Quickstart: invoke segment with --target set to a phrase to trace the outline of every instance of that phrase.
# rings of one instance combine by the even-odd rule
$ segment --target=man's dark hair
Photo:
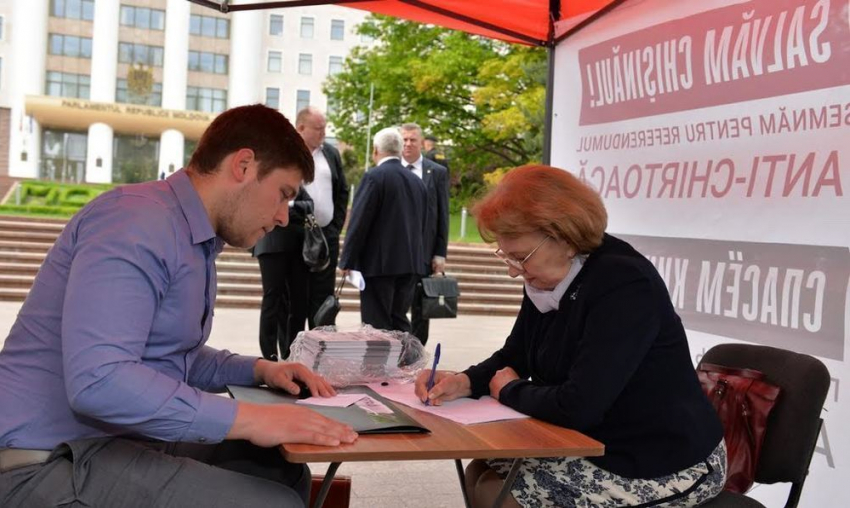
[[[305,182],[312,182],[314,177],[314,165],[313,158],[302,138],[289,121],[278,111],[261,104],[231,108],[217,116],[204,132],[191,158],[189,165],[200,174],[210,174],[215,172],[217,167],[226,156],[241,149],[246,148],[253,150],[259,165],[257,179],[261,179],[275,168],[295,168],[299,169]]]
[[[424,137],[425,140],[428,140],[436,143],[437,142],[437,138],[433,135],[429,134]]]

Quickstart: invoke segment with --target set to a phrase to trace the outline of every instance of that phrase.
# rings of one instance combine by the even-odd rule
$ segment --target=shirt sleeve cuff
[[[477,399],[484,395],[489,395],[489,382],[484,382],[484,379],[480,372],[480,369],[476,369],[475,367],[471,367],[461,373],[466,374],[470,381],[471,398]]]
[[[237,410],[237,402],[227,397],[202,392],[200,402],[195,419],[181,441],[211,444],[223,441],[234,423]]]
[[[250,356],[235,355],[227,359],[226,368],[227,370],[225,378],[228,380],[228,384],[232,384],[244,386],[252,386],[257,384],[254,377],[254,369],[259,358]]]

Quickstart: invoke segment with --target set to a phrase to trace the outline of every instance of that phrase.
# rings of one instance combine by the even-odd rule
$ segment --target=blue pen
[[[435,375],[440,356],[441,347],[439,343],[438,343],[435,350],[433,361],[432,369],[428,380],[426,386],[427,391],[430,392],[433,387],[434,387]],[[426,398],[425,405],[430,405],[430,400]]]

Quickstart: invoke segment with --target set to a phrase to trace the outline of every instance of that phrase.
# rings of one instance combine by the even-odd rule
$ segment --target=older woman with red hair
[[[460,373],[437,371],[435,385],[429,392],[424,385],[430,371],[422,372],[416,383],[416,395],[435,404],[461,397],[491,396],[510,407],[541,420],[580,431],[605,444],[605,456],[590,458],[525,459],[504,506],[540,507],[606,506],[695,506],[719,494],[726,480],[726,453],[720,421],[700,387],[692,363],[684,327],[674,309],[666,287],[653,265],[629,244],[605,233],[608,217],[599,194],[565,170],[544,166],[524,166],[513,170],[473,209],[482,237],[499,245],[495,254],[506,263],[509,276],[524,278],[525,293],[517,320],[503,347],[488,359]],[[474,461],[467,467],[466,483],[473,506],[491,506],[511,462],[505,460]]]

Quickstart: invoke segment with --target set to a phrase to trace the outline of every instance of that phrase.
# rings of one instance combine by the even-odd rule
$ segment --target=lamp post
[[[370,96],[368,105],[367,122],[367,139],[366,144],[365,163],[364,172],[368,169],[370,165],[371,149],[371,139],[372,117],[372,113],[374,94],[374,84],[370,82]]]

